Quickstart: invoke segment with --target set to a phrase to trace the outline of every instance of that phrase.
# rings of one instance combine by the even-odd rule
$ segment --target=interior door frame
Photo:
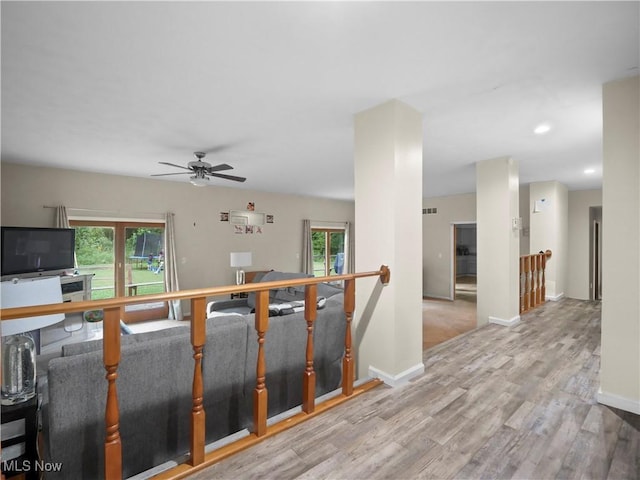
[[[126,281],[125,232],[127,228],[166,228],[165,222],[142,222],[110,220],[88,220],[74,219],[69,222],[71,227],[85,226],[92,227],[114,228],[114,291],[115,297],[124,297]],[[168,314],[168,304],[163,301],[163,306],[159,308],[153,308],[130,311],[123,310],[121,314],[124,322],[132,323],[161,318],[166,318]]]
[[[457,274],[457,226],[462,225],[476,225],[476,233],[477,231],[477,221],[456,221],[451,223],[450,229],[451,247],[451,265],[450,272],[451,270],[450,283],[450,298],[452,301],[456,299],[455,293],[455,289]]]
[[[593,206],[589,208],[590,231],[589,246],[589,298],[592,300],[602,300],[602,245],[603,231],[602,206]]]

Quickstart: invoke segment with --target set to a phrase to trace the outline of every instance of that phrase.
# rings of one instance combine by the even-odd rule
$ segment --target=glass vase
[[[3,337],[2,342],[2,375],[1,398],[0,402],[4,405],[11,405],[23,402],[35,396],[36,392],[35,343],[33,338],[30,333],[22,333]]]

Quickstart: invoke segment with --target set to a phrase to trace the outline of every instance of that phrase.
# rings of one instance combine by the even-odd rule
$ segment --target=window
[[[345,229],[338,229],[312,228],[311,231],[312,237],[313,259],[313,273],[316,277],[342,274],[346,272],[345,257]]]
[[[149,223],[79,221],[74,220],[69,223],[76,231],[76,260],[80,273],[93,273],[92,288],[92,300],[99,299],[160,293],[165,292],[164,273],[164,224]],[[148,304],[134,305],[126,307],[123,320],[131,322],[167,317],[167,306],[163,301]]]

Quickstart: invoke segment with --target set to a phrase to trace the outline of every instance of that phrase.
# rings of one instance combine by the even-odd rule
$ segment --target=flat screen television
[[[1,226],[1,276],[24,274],[39,274],[43,272],[62,272],[74,268],[75,230],[71,228],[38,228]]]

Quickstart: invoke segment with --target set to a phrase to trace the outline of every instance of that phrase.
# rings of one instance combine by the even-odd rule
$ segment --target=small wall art
[[[266,215],[266,223],[272,223],[270,224],[274,223],[274,216],[272,215]]]

